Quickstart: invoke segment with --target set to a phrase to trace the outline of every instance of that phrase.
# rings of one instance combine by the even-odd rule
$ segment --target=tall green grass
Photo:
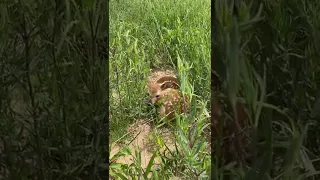
[[[208,130],[209,114],[207,110],[210,106],[210,44],[210,1],[193,1],[189,0],[183,1],[135,0],[129,2],[121,0],[110,2],[110,112],[111,116],[110,123],[111,142],[119,141],[128,125],[137,120],[144,119],[152,120],[152,113],[147,107],[148,95],[145,88],[147,78],[152,67],[161,67],[173,69],[176,71],[181,84],[182,91],[189,96],[192,104],[191,112],[186,115],[177,116],[177,120],[170,129],[174,135],[176,148],[173,152],[164,142],[163,137],[157,132],[161,131],[162,126],[154,121],[156,125],[153,130],[155,134],[154,143],[157,147],[146,169],[141,169],[141,155],[140,150],[136,151],[125,147],[110,159],[112,163],[123,155],[131,155],[134,163],[128,164],[111,163],[110,168],[110,174],[113,178],[130,179],[150,178],[155,179],[169,179],[175,177],[186,179],[209,179],[211,156],[207,149],[209,145],[205,137],[209,135]],[[160,164],[156,166],[153,159],[160,158]],[[166,149],[166,153],[158,149]]]
[[[107,57],[108,53],[107,34],[108,23],[107,14],[108,5],[106,1],[76,1],[72,0],[62,1],[4,1],[0,3],[1,14],[0,19],[0,145],[0,179],[36,179],[40,180],[51,179],[102,179],[107,178],[107,162],[108,130],[107,112],[108,88],[106,84],[108,77],[108,65]]]
[[[162,125],[155,123],[154,130],[154,136],[152,144],[156,145],[152,148],[154,152],[145,169],[142,168],[141,164],[142,158],[143,158],[139,149],[129,149],[126,145],[124,147],[110,158],[110,176],[114,179],[170,179],[174,178],[183,179],[210,179],[211,165],[211,154],[208,150],[209,143],[206,137],[210,135],[209,125],[208,121],[210,116],[207,110],[207,104],[208,102],[196,96],[193,92],[192,87],[186,76],[183,80],[185,84],[183,92],[191,99],[191,106],[190,113],[182,115],[176,115],[175,123],[169,122],[167,123],[171,126],[170,130],[173,132],[174,142],[174,149],[170,148],[168,143],[167,145],[161,132]],[[188,74],[190,66],[188,63],[182,63],[182,60],[178,58],[179,74],[183,77],[181,74]],[[133,162],[128,164],[116,163],[116,160],[123,156],[132,156]],[[155,158],[160,159],[160,163],[155,164]]]
[[[110,91],[110,108],[111,118],[110,123],[111,141],[118,139],[127,125],[137,119],[150,116],[146,110],[146,102],[147,98],[145,87],[146,83],[146,79],[150,72],[150,67],[170,67],[177,70],[178,67],[177,62],[178,56],[184,61],[189,63],[192,67],[188,73],[195,92],[208,102],[210,95],[210,84],[208,81],[210,78],[210,2],[206,1],[199,3],[192,1],[158,1],[154,0],[144,1],[136,0],[128,2],[120,0],[110,2]]]
[[[317,97],[319,81],[315,75],[319,73],[319,58],[317,41],[319,37],[315,30],[318,29],[319,3],[299,0],[291,1],[278,1],[274,0],[261,2],[255,1],[225,1],[219,0],[214,3],[215,17],[215,31],[213,52],[215,57],[214,64],[216,69],[220,74],[224,83],[220,91],[228,97],[233,106],[238,100],[244,104],[250,129],[248,136],[252,148],[249,152],[251,163],[235,168],[215,166],[214,171],[217,179],[228,177],[234,179],[319,179],[320,166],[318,162],[319,146],[317,134],[320,125],[311,119],[318,119],[311,114],[314,102]]]

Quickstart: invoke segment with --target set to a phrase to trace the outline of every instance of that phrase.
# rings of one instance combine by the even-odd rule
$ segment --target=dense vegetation
[[[107,1],[94,0],[38,1],[2,1],[0,5],[0,179],[107,179],[108,150],[112,143],[125,141],[123,135],[128,126],[137,120],[153,118],[153,113],[148,109],[145,82],[151,67],[169,67],[175,69],[182,84],[182,90],[192,98],[192,111],[187,115],[177,116],[177,121],[170,130],[174,133],[178,150],[167,156],[159,151],[155,151],[146,169],[141,168],[141,157],[138,152],[125,147],[112,157],[110,172],[114,178],[129,179],[135,176],[154,179],[180,178],[185,179],[320,179],[320,155],[320,106],[319,101],[320,43],[320,2],[313,0],[273,0],[265,1],[215,0],[213,5],[213,38],[210,38],[210,2],[195,0],[134,0],[130,1],[116,0],[110,2],[110,14]],[[211,94],[218,99],[228,99],[231,105],[241,103],[246,115],[239,119],[229,108],[223,108],[221,120],[239,120],[244,122],[249,144],[245,144],[247,158],[234,163],[224,164],[217,154],[208,153],[208,115]],[[220,76],[221,86],[211,92],[210,79],[210,40],[213,44],[213,68]],[[112,161],[124,155],[133,155],[133,164],[119,164]],[[218,136],[213,139],[214,151],[223,155],[224,151],[219,144],[225,137]],[[155,143],[160,147],[166,147],[160,134],[156,134]],[[154,158],[160,158],[161,164],[155,168]],[[155,129],[161,129],[160,125],[156,123]],[[110,122],[110,145],[108,140]],[[211,170],[214,177],[208,177]],[[108,12],[110,17],[110,27],[108,21]]]
[[[129,125],[141,119],[152,122],[153,114],[147,106],[148,96],[145,88],[147,78],[150,73],[150,68],[169,68],[175,70],[181,83],[181,89],[191,97],[193,110],[188,116],[182,116],[178,118],[177,123],[171,130],[175,135],[177,144],[182,149],[171,153],[169,158],[157,150],[164,146],[163,137],[158,133],[163,128],[153,120],[155,138],[150,140],[157,145],[153,156],[162,160],[157,172],[154,164],[154,159],[150,159],[150,168],[141,169],[141,154],[131,149],[127,150],[125,146],[118,154],[111,157],[111,166],[110,171],[112,176],[124,179],[135,176],[140,177],[149,177],[153,179],[167,179],[174,177],[197,179],[201,177],[207,179],[210,172],[210,154],[205,148],[209,145],[204,135],[204,130],[209,137],[208,128],[209,118],[208,113],[210,106],[210,72],[211,68],[210,55],[210,1],[180,0],[176,1],[166,0],[149,0],[145,1],[137,0],[129,1],[119,0],[110,2],[110,117],[110,143],[126,144],[125,139],[135,138],[123,133]],[[133,156],[134,162],[130,164],[119,164],[114,162],[120,157],[128,154]]]
[[[108,63],[107,59],[108,47],[108,24],[107,13],[108,7],[106,1],[79,1],[75,0],[59,1],[46,0],[42,1],[1,1],[0,6],[0,133],[0,179],[36,179],[40,180],[51,179],[107,179],[108,147],[107,137],[108,133],[107,105],[108,99]]]
[[[216,167],[214,177],[219,179],[227,174],[234,179],[319,179],[320,166],[319,159],[319,127],[319,102],[315,103],[318,98],[320,63],[319,58],[319,9],[320,5],[318,1],[289,0],[279,1],[275,0],[267,1],[231,1],[217,0],[214,4],[214,29],[213,46],[214,59],[213,64],[216,71],[220,74],[223,85],[216,93],[220,92],[229,98],[230,102],[242,102],[249,117],[241,120],[246,121],[251,129],[247,135],[251,143],[251,161],[246,167],[245,162],[240,168],[231,167]]]

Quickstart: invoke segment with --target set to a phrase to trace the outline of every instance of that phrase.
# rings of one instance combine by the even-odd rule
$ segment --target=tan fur
[[[150,91],[150,87],[155,84],[161,84],[165,82],[171,82],[171,86],[167,86],[170,84],[165,84],[168,85],[163,88],[169,88],[169,87],[177,89],[179,89],[178,80],[176,76],[173,71],[169,70],[163,70],[157,69],[155,70],[151,70],[151,74],[149,76],[147,80],[147,84],[146,89],[149,93]]]
[[[159,96],[163,90],[164,92],[164,90],[169,88],[172,89],[178,89],[179,87],[179,85],[174,82],[168,81],[166,81],[160,84],[159,83],[151,84],[148,85],[148,88],[149,92],[148,90],[151,100],[151,101],[153,104],[158,100]]]
[[[155,103],[160,103],[160,105],[158,109],[158,112],[161,117],[165,117],[170,120],[174,118],[175,116],[175,112],[179,114],[184,113],[187,111],[188,107],[188,100],[187,96],[185,96],[183,97],[181,92],[179,90],[171,88],[167,88],[159,93],[157,97],[154,99]]]
[[[169,70],[161,70],[157,69],[159,70],[152,70],[152,74],[148,77],[147,82],[147,90],[149,94],[152,104],[159,103],[158,112],[161,117],[163,117],[167,116],[168,119],[172,119],[176,116],[174,112],[181,113],[186,112],[188,99],[186,97],[182,99],[182,95],[179,89],[179,85],[178,80],[173,71]]]
[[[160,88],[163,89],[170,88],[179,89],[178,81],[176,77],[172,76],[161,76],[163,77],[158,77],[158,79],[149,80],[147,83],[147,89],[150,95],[151,88],[153,88],[155,86],[160,89]]]
[[[152,70],[150,75],[147,80],[147,84],[146,89],[151,99],[152,103],[154,103],[155,97],[163,90],[168,88],[179,89],[178,79],[177,78],[173,72],[174,71],[166,70]]]
[[[161,76],[163,77],[159,77],[155,82],[156,83],[162,83],[168,81],[173,82],[177,84],[178,84],[178,80],[177,77],[173,76]]]

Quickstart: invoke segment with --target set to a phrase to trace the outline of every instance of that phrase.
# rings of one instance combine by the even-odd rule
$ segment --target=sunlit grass
[[[111,141],[115,140],[120,137],[123,130],[130,123],[136,119],[149,116],[145,110],[146,104],[146,97],[145,84],[151,66],[158,67],[172,67],[177,69],[177,54],[192,66],[188,74],[196,93],[208,101],[210,96],[210,2],[201,3],[197,3],[193,1],[143,1],[135,0],[128,4],[123,1],[110,1],[110,8],[110,94],[110,111],[112,115],[111,126]]]
[[[110,126],[111,142],[118,141],[128,125],[140,119],[152,119],[152,113],[147,108],[148,96],[145,87],[147,78],[152,67],[169,67],[175,69],[179,78],[182,91],[192,99],[192,109],[190,114],[179,116],[177,122],[166,124],[172,133],[177,145],[181,149],[177,151],[172,151],[165,142],[161,132],[164,125],[162,121],[153,121],[155,125],[149,138],[150,143],[162,150],[156,150],[146,169],[141,169],[141,155],[140,150],[124,149],[120,150],[119,154],[111,157],[113,162],[122,155],[132,155],[134,160],[131,165],[111,164],[111,176],[124,178],[133,177],[147,177],[152,175],[152,179],[167,179],[175,177],[196,179],[200,178],[209,179],[210,169],[210,154],[207,150],[209,143],[207,142],[209,117],[208,109],[210,108],[210,48],[210,1],[168,1],[151,0],[147,1],[135,0],[128,3],[121,0],[110,2],[110,94],[110,111],[112,115]],[[160,164],[156,166],[154,159],[160,159]],[[165,148],[167,153],[162,152]],[[189,147],[190,143],[194,145]]]

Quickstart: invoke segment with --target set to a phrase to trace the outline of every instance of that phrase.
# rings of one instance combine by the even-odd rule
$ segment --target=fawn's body
[[[178,80],[173,74],[166,74],[158,71],[156,75],[153,73],[148,80],[148,84],[147,84],[149,96],[150,96],[152,104],[158,104],[158,112],[161,117],[165,117],[168,119],[173,119],[175,116],[175,112],[180,113],[178,114],[186,112],[188,100],[187,97],[183,97],[182,94],[179,89]]]

